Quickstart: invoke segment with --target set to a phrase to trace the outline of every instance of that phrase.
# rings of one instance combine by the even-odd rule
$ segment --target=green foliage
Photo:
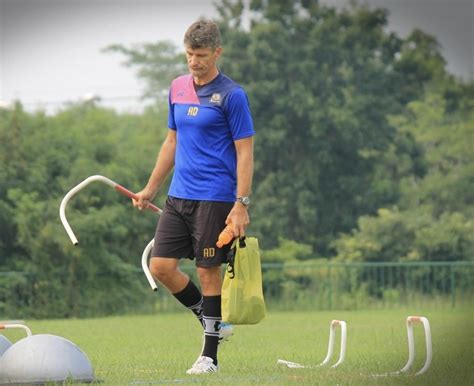
[[[251,231],[259,237],[263,249],[277,248],[278,239],[285,239],[311,246],[315,254],[328,256],[335,252],[331,245],[340,233],[349,232],[355,227],[360,216],[377,213],[377,209],[394,205],[404,206],[403,201],[414,195],[407,193],[408,184],[423,179],[428,171],[425,147],[417,133],[402,123],[389,117],[401,116],[408,102],[412,110],[428,84],[442,88],[449,109],[458,110],[465,104],[467,94],[472,96],[472,88],[463,86],[445,72],[445,63],[437,39],[417,29],[404,39],[387,31],[388,13],[381,9],[373,9],[353,3],[342,10],[325,6],[316,1],[258,0],[249,2],[250,11],[247,15],[243,0],[222,0],[216,4],[224,49],[221,65],[222,70],[244,86],[249,95],[256,128],[255,149],[256,156]],[[127,64],[139,67],[139,75],[148,85],[147,95],[161,94],[171,77],[184,70],[182,57],[166,41],[130,48],[117,45],[110,48],[127,56]],[[244,28],[244,18],[249,15],[251,28]],[[443,193],[453,205],[454,194]],[[458,200],[457,212],[466,203]],[[464,185],[459,185],[458,193],[462,194]],[[452,135],[461,139],[458,131]]]
[[[312,269],[306,270],[301,268],[300,264],[314,257],[311,246],[282,238],[279,238],[277,247],[272,249],[263,250],[261,255],[262,263],[272,266],[276,264],[279,269],[264,269],[263,275],[264,277],[263,283],[264,291],[267,297],[277,302],[286,306],[289,304],[295,305],[305,303],[309,294],[314,293],[315,282],[319,282],[319,275]],[[319,293],[319,298],[324,295]]]
[[[417,29],[404,39],[386,31],[388,12],[354,4],[342,9],[324,6],[318,0],[251,0],[249,28],[244,28],[245,1],[221,0],[217,5],[224,49],[221,65],[224,72],[243,85],[248,92],[256,128],[254,189],[250,233],[260,238],[264,262],[285,264],[284,274],[268,273],[264,284],[276,297],[298,302],[317,292],[322,303],[330,289],[316,287],[323,274],[293,267],[317,256],[355,261],[473,260],[474,177],[474,83],[463,84],[448,74],[436,39]],[[73,249],[58,219],[58,205],[66,192],[89,175],[102,174],[136,191],[145,185],[166,132],[166,94],[172,77],[187,71],[183,54],[167,41],[127,47],[116,43],[104,51],[125,55],[127,66],[137,69],[137,74],[146,84],[145,97],[156,98],[157,104],[140,115],[121,114],[90,104],[74,104],[54,116],[24,112],[19,102],[12,111],[0,109],[0,271],[23,271],[27,276],[13,273],[0,278],[0,314],[15,317],[57,317],[111,314],[153,306],[139,300],[146,289],[136,277],[141,252],[153,234],[156,217],[132,209],[128,200],[100,184],[92,185],[70,202],[67,215],[82,244]],[[348,308],[367,294],[394,299],[401,295],[388,289],[384,292],[362,274],[338,278],[359,295],[342,301]],[[163,203],[167,190],[164,186],[155,202]],[[293,298],[296,289],[300,299]]]
[[[333,243],[337,253],[337,258],[341,260],[358,261],[449,261],[473,260],[472,252],[474,247],[474,222],[461,213],[444,213],[438,218],[433,215],[428,207],[402,212],[396,209],[380,209],[377,216],[362,216],[358,221],[358,228],[350,234],[345,234]]]
[[[178,54],[176,48],[173,43],[166,41],[161,41],[156,43],[137,44],[132,47],[126,47],[120,44],[114,44],[107,47],[102,51],[112,53],[119,53],[125,55],[127,59],[124,64],[128,67],[138,67],[137,76],[145,80],[146,84],[146,89],[143,97],[154,98],[161,101],[165,99],[171,81],[177,76],[182,74],[187,69],[184,55]]]
[[[389,117],[392,124],[397,127],[401,133],[409,133],[416,141],[418,148],[417,152],[422,154],[424,173],[407,174],[399,178],[400,194],[399,204],[400,210],[379,209],[377,217],[364,216],[358,219],[358,227],[350,234],[344,235],[334,243],[339,258],[359,261],[426,260],[433,261],[446,260],[472,260],[474,247],[473,198],[471,193],[474,189],[474,154],[472,150],[474,135],[474,116],[471,110],[461,109],[455,112],[447,112],[445,107],[448,102],[438,90],[429,90],[423,99],[409,103],[405,114]],[[399,165],[403,163],[403,159],[397,158]]]
[[[265,250],[262,255],[262,262],[286,262],[290,263],[298,261],[307,260],[313,258],[313,252],[311,246],[300,243],[282,238],[278,239],[278,244],[277,248]]]
[[[413,137],[407,133],[399,133],[386,118],[387,114],[399,113],[406,102],[418,97],[425,82],[444,77],[444,62],[434,39],[416,30],[406,41],[386,32],[387,16],[385,11],[356,6],[340,11],[320,5],[314,1],[269,1],[251,1],[252,17],[250,31],[239,28],[243,16],[240,6],[220,8],[222,19],[221,26],[225,50],[222,62],[223,70],[245,86],[249,94],[257,131],[256,142],[255,200],[258,204],[253,209],[253,230],[262,237],[264,248],[274,247],[276,240],[281,237],[312,245],[316,253],[328,254],[330,241],[340,232],[351,230],[358,216],[375,212],[378,207],[396,203],[399,197],[398,182],[402,176],[410,175],[419,168],[419,153]],[[405,158],[405,164],[388,173],[379,164],[389,162],[396,163],[399,158]],[[387,160],[387,152],[395,156]],[[416,54],[411,51],[416,43]]]
[[[474,136],[474,114],[472,108],[468,111],[462,111],[447,113],[446,108],[447,100],[435,90],[427,93],[423,100],[411,102],[408,106],[408,112],[404,116],[392,117],[392,121],[398,125],[401,131],[410,132],[422,147],[428,172],[423,178],[413,178],[402,180],[403,196],[401,202],[402,207],[408,208],[417,204],[424,204],[432,206],[437,215],[446,211],[458,211],[470,216],[474,216],[474,197],[468,193],[474,191],[474,154],[473,150]]]
[[[0,270],[24,271],[29,280],[15,281],[7,292],[0,297],[4,313],[13,317],[59,317],[113,314],[137,305],[137,298],[145,290],[135,278],[142,250],[153,234],[156,217],[133,210],[128,200],[101,184],[92,185],[70,202],[67,212],[71,224],[81,242],[79,247],[73,248],[59,220],[59,203],[67,191],[82,180],[93,174],[102,174],[137,191],[146,182],[159,146],[167,132],[153,128],[165,121],[165,115],[158,111],[149,110],[141,116],[119,115],[112,111],[88,105],[72,106],[50,118],[42,113],[31,114],[24,112],[19,103],[13,111],[0,110],[0,160],[2,165],[0,175]],[[11,304],[8,296],[13,293],[24,294]]]

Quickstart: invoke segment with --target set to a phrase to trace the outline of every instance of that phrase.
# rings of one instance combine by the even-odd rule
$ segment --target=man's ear
[[[215,50],[214,55],[215,53],[215,58],[217,59],[221,56],[223,49],[222,47],[217,47]]]

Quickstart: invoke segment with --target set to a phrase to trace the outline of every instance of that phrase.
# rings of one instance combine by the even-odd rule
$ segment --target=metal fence
[[[262,271],[264,295],[269,310],[328,310],[333,309],[344,310],[415,307],[424,306],[435,308],[474,306],[474,261],[460,262],[364,263],[339,263],[306,261],[295,263],[262,263]],[[175,300],[163,291],[160,290],[154,306],[160,311],[176,309]],[[189,275],[194,276],[194,266],[187,266],[183,268]]]
[[[351,310],[369,308],[388,308],[425,306],[436,307],[461,307],[474,305],[474,261],[455,262],[369,263],[340,263],[307,261],[295,263],[262,263],[263,288],[266,302],[269,309],[320,310],[340,309]]]
[[[474,262],[425,262],[403,263],[321,263],[308,262],[295,264],[264,264],[262,268],[264,280],[264,291],[267,302],[271,308],[298,309],[346,309],[412,307],[424,305],[444,307],[448,305],[452,307],[474,305]]]
[[[465,307],[474,305],[474,261],[462,262],[369,263],[340,263],[305,261],[306,262],[273,264],[262,263],[263,285],[268,310],[326,310],[333,309],[346,310],[427,306],[432,307]],[[14,313],[17,306],[23,310],[22,314],[28,315],[28,305],[31,301],[34,279],[20,272],[0,272],[0,313]],[[131,295],[130,304],[122,312],[141,312],[148,313],[183,310],[169,292],[161,288],[156,292],[151,291],[141,270],[137,270],[132,277],[144,286],[136,294],[136,300]],[[181,268],[195,279],[195,267],[191,264],[186,264]]]

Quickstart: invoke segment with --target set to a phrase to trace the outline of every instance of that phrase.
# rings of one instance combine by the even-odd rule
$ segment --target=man
[[[178,77],[172,82],[169,95],[168,134],[159,152],[155,166],[145,188],[139,193],[134,205],[142,209],[154,198],[158,190],[174,166],[174,172],[165,207],[157,226],[150,265],[150,271],[178,300],[195,314],[204,327],[204,345],[201,353],[187,374],[199,374],[218,371],[217,354],[219,339],[229,335],[221,325],[221,289],[222,285],[221,264],[225,262],[229,247],[217,248],[216,243],[219,233],[227,224],[231,224],[235,237],[244,236],[249,220],[248,209],[253,171],[253,124],[246,94],[240,86],[218,70],[216,63],[222,52],[219,29],[216,24],[210,21],[201,20],[191,25],[185,33],[184,44],[190,74]],[[178,261],[183,258],[195,258],[201,291],[178,267]]]

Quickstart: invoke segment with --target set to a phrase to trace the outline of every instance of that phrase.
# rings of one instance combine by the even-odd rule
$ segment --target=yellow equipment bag
[[[231,251],[226,271],[223,282],[222,293],[222,321],[236,325],[249,324],[257,324],[265,317],[266,309],[263,295],[260,256],[257,237],[248,237],[234,240]]]

